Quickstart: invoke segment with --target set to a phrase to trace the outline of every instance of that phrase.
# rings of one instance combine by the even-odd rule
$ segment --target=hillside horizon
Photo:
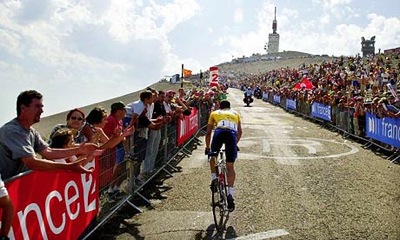
[[[288,58],[265,61],[261,61],[238,63],[222,63],[218,65],[221,72],[231,72],[231,71],[257,74],[284,67],[288,67],[295,68],[302,64],[311,64],[320,63],[325,60],[332,58],[326,57],[299,52],[292,51],[288,52],[284,52],[272,55],[277,56],[285,56]],[[33,126],[45,139],[48,136],[53,127],[58,124],[62,124],[66,123],[66,115],[72,109],[65,109],[64,111],[41,118],[41,121]],[[137,91],[120,96],[84,106],[76,106],[79,108],[87,115],[95,106],[101,106],[107,109],[108,113],[112,102],[121,101],[127,104],[139,99],[139,93],[148,87],[145,87]],[[171,89],[176,90],[180,87],[180,83],[176,84],[172,84],[168,82],[157,82],[148,86],[158,90],[166,90]],[[45,101],[43,105],[46,105]]]

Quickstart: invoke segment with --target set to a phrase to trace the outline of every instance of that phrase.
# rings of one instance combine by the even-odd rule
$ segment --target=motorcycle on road
[[[253,101],[253,99],[251,95],[246,95],[246,93],[244,98],[243,99],[244,104],[245,103],[248,108]]]

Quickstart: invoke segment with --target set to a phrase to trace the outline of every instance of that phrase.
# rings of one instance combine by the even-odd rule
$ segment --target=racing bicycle
[[[223,149],[218,152],[212,152],[208,153],[210,161],[213,157],[215,163],[217,178],[211,182],[212,202],[211,201],[212,207],[213,215],[215,226],[218,231],[222,231],[229,216],[227,197],[227,170],[224,149]]]

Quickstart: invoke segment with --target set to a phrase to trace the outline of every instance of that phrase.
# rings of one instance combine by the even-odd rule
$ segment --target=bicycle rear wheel
[[[216,179],[211,183],[215,185],[213,186],[212,187],[212,207],[213,215],[215,226],[218,231],[222,231],[224,227],[224,220],[226,208],[227,208],[226,203],[226,192],[224,184],[220,183],[221,182],[217,179]]]

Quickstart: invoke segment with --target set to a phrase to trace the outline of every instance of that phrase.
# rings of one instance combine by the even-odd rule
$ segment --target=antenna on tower
[[[277,27],[276,12],[276,8],[275,6],[275,11],[273,23],[272,28],[273,30],[273,34],[276,34],[277,32]]]
[[[277,32],[277,27],[276,12],[276,8],[275,6],[274,15],[274,19],[272,24],[272,28],[273,32],[268,34],[268,42],[264,45],[264,49],[266,50],[268,54],[274,53],[278,53],[279,51],[279,39],[280,37],[278,33]]]

